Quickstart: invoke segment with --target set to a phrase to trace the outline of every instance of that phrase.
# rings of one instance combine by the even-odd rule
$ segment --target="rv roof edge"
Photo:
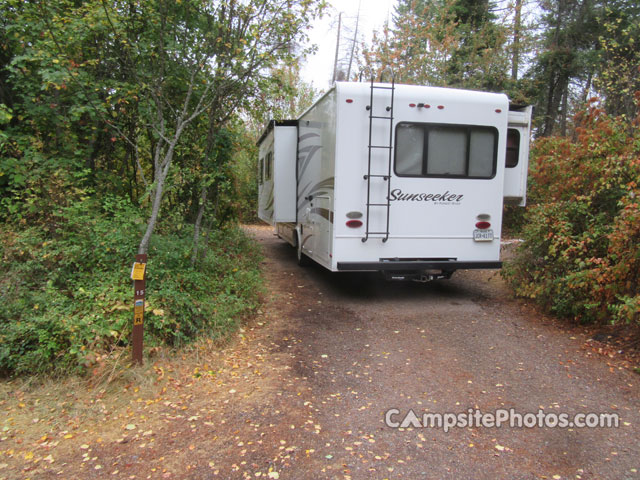
[[[268,123],[259,139],[258,139],[255,146],[259,146],[264,140],[271,130],[276,126],[298,126],[298,120],[291,119],[283,120],[279,120],[271,119]]]

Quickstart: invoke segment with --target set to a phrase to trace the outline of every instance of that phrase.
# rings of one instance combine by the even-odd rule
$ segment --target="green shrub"
[[[535,299],[558,314],[582,321],[640,322],[640,136],[636,123],[630,130],[628,122],[606,116],[600,110],[592,108],[581,117],[576,140],[556,137],[537,140],[533,149],[530,194],[533,205],[527,209],[525,226],[522,233],[525,241],[521,246],[516,257],[505,269],[505,275],[519,295]]]
[[[81,372],[90,366],[105,359],[114,347],[128,345],[132,321],[132,285],[129,277],[132,261],[144,227],[139,211],[123,199],[108,197],[102,202],[87,200],[56,210],[47,226],[21,227],[5,224],[0,245],[2,264],[0,271],[0,374],[10,375],[51,372]],[[216,337],[234,328],[241,317],[257,306],[260,281],[257,247],[236,227],[228,227],[210,236],[206,255],[194,268],[190,264],[193,229],[183,227],[178,234],[157,235],[152,239],[147,270],[147,305],[145,319],[145,343],[152,345],[164,344],[177,345],[185,343],[202,334]]]

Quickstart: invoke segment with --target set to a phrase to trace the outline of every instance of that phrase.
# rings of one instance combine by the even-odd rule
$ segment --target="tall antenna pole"
[[[350,58],[347,75],[347,81],[348,79],[349,81],[352,64],[354,54],[355,46],[357,39],[359,20],[361,4],[361,0],[359,0],[358,12],[357,15],[355,32],[353,40]]]
[[[337,74],[337,68],[339,49],[340,43],[341,21],[342,12],[339,13],[339,18],[338,29],[336,47],[335,51],[334,66],[332,82],[332,84],[335,83]]]

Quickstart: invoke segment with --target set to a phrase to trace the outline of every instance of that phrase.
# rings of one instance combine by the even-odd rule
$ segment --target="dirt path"
[[[496,272],[458,272],[451,280],[426,284],[388,283],[371,275],[331,274],[316,266],[298,268],[293,249],[273,236],[269,228],[251,227],[267,254],[264,266],[269,285],[269,301],[258,321],[244,329],[238,340],[223,351],[205,350],[185,368],[168,371],[168,363],[156,362],[157,390],[139,398],[127,389],[124,408],[96,412],[96,420],[76,427],[71,438],[52,435],[51,462],[36,438],[43,432],[23,432],[20,447],[17,433],[0,443],[8,463],[0,457],[0,478],[126,478],[435,479],[640,478],[640,377],[584,347],[587,337],[563,330],[509,297]],[[420,417],[425,413],[461,413],[475,408],[485,413],[512,408],[519,413],[618,413],[620,428],[454,428],[447,433],[438,428],[390,428],[384,424],[385,412],[393,407],[400,412],[391,419],[400,421],[410,408]],[[21,465],[16,460],[29,446],[35,453]],[[34,407],[30,396],[26,408]],[[6,454],[10,441],[13,454]]]

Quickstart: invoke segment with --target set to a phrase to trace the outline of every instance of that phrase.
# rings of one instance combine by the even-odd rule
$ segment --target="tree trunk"
[[[586,105],[589,99],[589,95],[591,88],[592,80],[593,76],[592,72],[589,72],[583,93],[582,98],[582,103]]]
[[[518,76],[520,45],[521,24],[521,20],[522,0],[516,0],[515,2],[514,23],[513,27],[512,66],[511,76],[512,80],[517,81]]]
[[[212,217],[206,224],[205,230],[203,234],[203,238],[204,240],[200,255],[200,258],[203,259],[206,257],[208,246],[208,238],[212,227],[218,216],[219,202],[219,197],[217,183],[214,187],[215,202],[214,207],[214,211]]]
[[[154,157],[155,187],[152,200],[152,212],[149,219],[146,230],[139,245],[138,254],[147,254],[150,241],[152,235],[158,218],[162,201],[163,192],[165,181],[169,171],[175,147],[181,135],[184,124],[177,126],[173,139],[169,143],[166,152],[162,155],[161,146],[162,140],[158,140]]]
[[[191,265],[195,266],[197,258],[199,238],[201,225],[204,214],[206,203],[208,191],[207,187],[203,187],[201,191],[199,206],[194,226],[193,249],[191,260]]]
[[[156,224],[159,214],[161,203],[165,178],[164,177],[161,172],[156,172],[156,181],[155,192],[152,203],[152,212],[147,225],[147,228],[139,245],[138,254],[147,254],[150,240]]]
[[[206,257],[206,256],[208,248],[208,239],[210,232],[212,226],[215,220],[215,217],[204,223],[206,224],[205,225],[204,231],[202,235],[203,239],[203,243],[202,248],[199,255],[201,259],[207,258]]]
[[[196,222],[194,226],[193,251],[192,256],[192,266],[194,266],[197,259],[197,255],[200,231],[200,227],[207,201],[208,191],[207,186],[202,186],[198,212],[196,218]],[[209,158],[214,149],[215,141],[219,126],[217,122],[218,118],[214,115],[215,107],[213,104],[210,110],[209,125],[207,135],[205,151],[205,157]]]
[[[548,88],[547,93],[547,102],[544,122],[544,126],[542,136],[547,136],[551,135],[555,122],[557,111],[557,109],[554,110],[554,100],[557,82],[555,76],[551,71],[550,76]]]
[[[561,135],[566,137],[567,133],[567,117],[568,111],[567,113],[568,107],[568,84],[563,93],[562,99],[561,122]]]

